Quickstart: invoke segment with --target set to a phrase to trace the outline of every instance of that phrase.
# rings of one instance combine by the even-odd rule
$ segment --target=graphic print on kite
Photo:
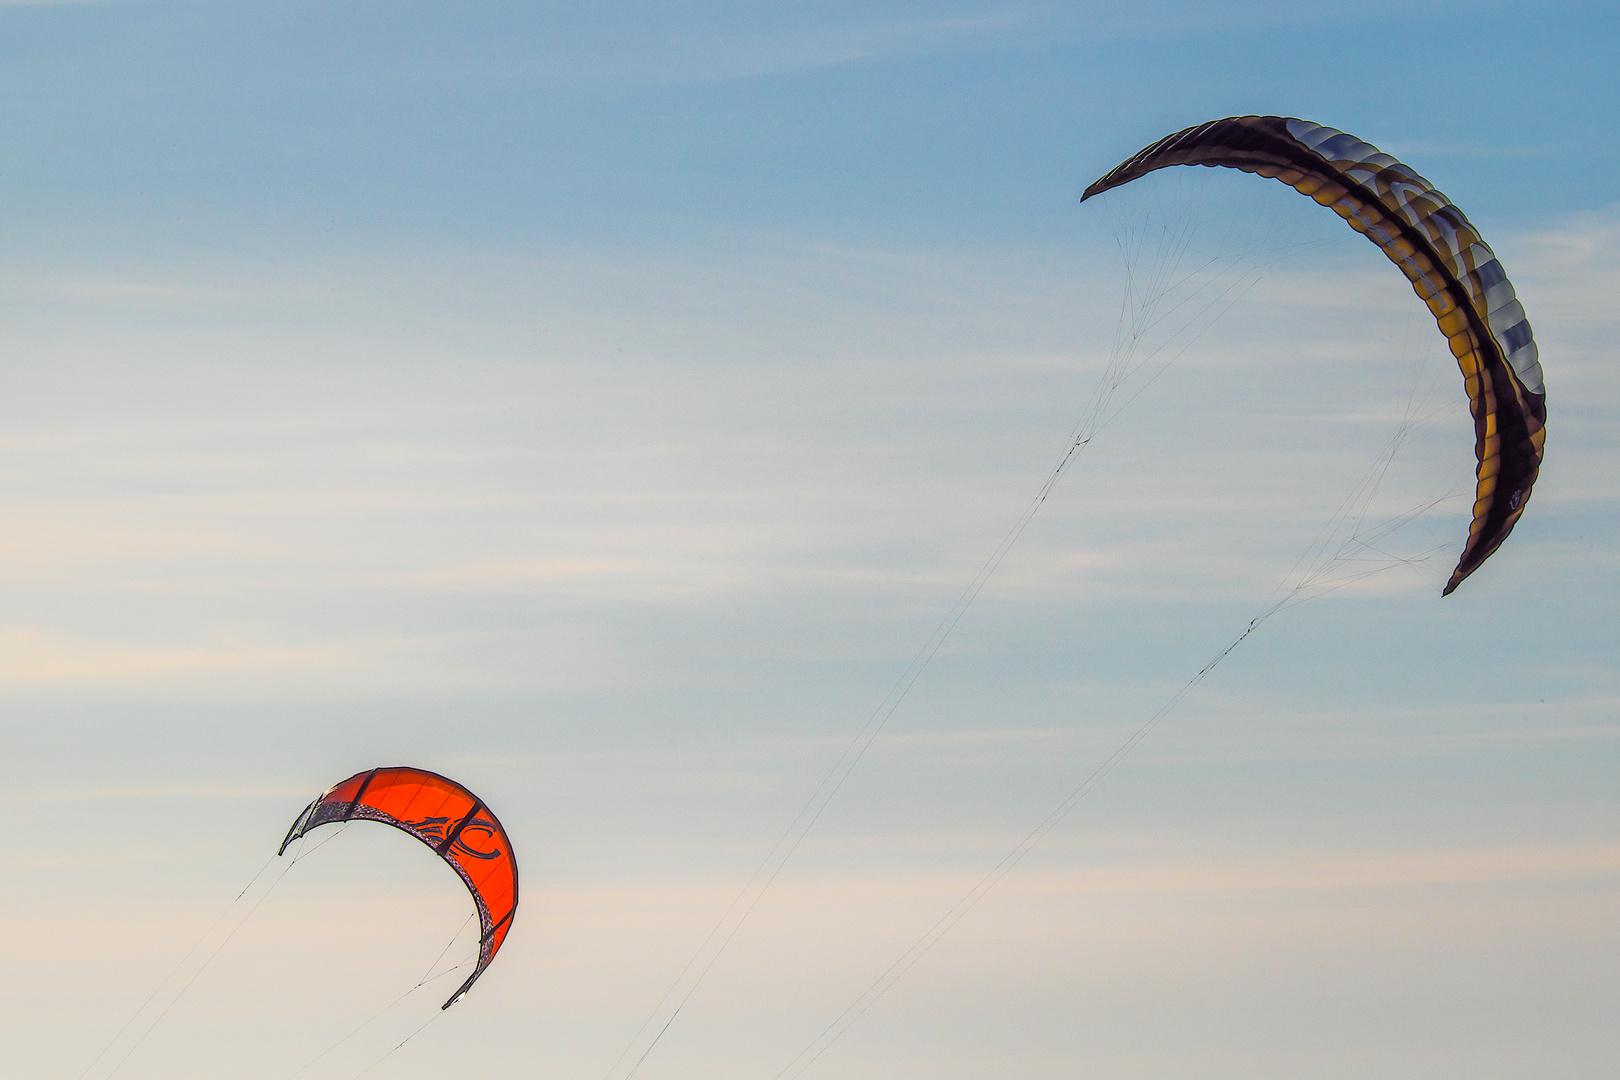
[[[1464,376],[1476,437],[1476,493],[1468,540],[1443,594],[1449,594],[1502,544],[1522,514],[1541,466],[1545,436],[1545,392],[1537,347],[1523,309],[1499,261],[1466,216],[1427,180],[1393,157],[1355,136],[1302,119],[1272,116],[1241,116],[1212,121],[1173,134],[1136,153],[1086,189],[1081,201],[1171,165],[1224,166],[1280,180],[1338,213],[1351,227],[1373,241],[1405,274],[1438,323]]]
[[[473,972],[441,1007],[446,1009],[462,997],[490,964],[509,932],[518,901],[518,870],[513,850],[502,825],[479,798],[457,782],[425,770],[407,767],[386,767],[355,774],[319,795],[296,819],[277,853],[282,854],[292,842],[322,824],[360,820],[377,821],[405,831],[433,849],[462,879],[474,899],[481,928],[479,953]]]

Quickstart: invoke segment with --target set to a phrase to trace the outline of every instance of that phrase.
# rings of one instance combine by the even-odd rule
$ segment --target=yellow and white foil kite
[[[1545,433],[1545,394],[1537,347],[1523,309],[1497,258],[1464,214],[1428,181],[1392,156],[1353,136],[1306,120],[1272,116],[1242,116],[1213,121],[1185,129],[1143,149],[1087,188],[1082,200],[1170,165],[1224,166],[1277,179],[1335,211],[1357,231],[1368,237],[1404,272],[1446,336],[1464,376],[1476,433],[1476,498],[1468,541],[1444,592],[1449,594],[1504,542],[1524,510],[1542,462]]]

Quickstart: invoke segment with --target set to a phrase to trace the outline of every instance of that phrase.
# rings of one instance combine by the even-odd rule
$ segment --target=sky
[[[1615,191],[1620,15],[1605,3],[601,3],[130,3],[0,4],[0,755],[7,820],[0,890],[0,1073],[51,1080],[492,1076],[609,1080],[1068,1078],[1609,1078],[1620,1065],[1620,672],[1617,435],[1620,213]],[[1457,369],[1421,304],[1378,252],[1286,187],[1222,170],[1173,169],[1081,205],[1083,187],[1142,146],[1186,125],[1242,112],[1303,116],[1365,137],[1424,173],[1462,206],[1502,258],[1534,325],[1549,388],[1548,456],[1528,511],[1508,542],[1451,597],[1439,597],[1467,530],[1473,439]],[[314,835],[295,863],[273,853],[308,800],[360,769],[409,763],[459,778],[501,815],[520,859],[524,901],[501,954],[465,1000],[441,1013],[443,971],[469,951],[466,890],[410,837],[366,826]],[[1120,349],[1121,314],[1162,273],[1172,276],[1137,347]],[[1349,560],[1311,561],[1410,514],[1414,519]],[[1087,406],[1123,362],[1127,376],[1095,425]],[[1035,505],[1076,430],[1089,439]],[[1188,239],[1181,262],[1158,257],[1167,234]]]

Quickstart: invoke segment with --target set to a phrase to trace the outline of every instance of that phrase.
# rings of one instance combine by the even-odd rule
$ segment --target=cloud
[[[572,620],[609,665],[628,663],[640,611],[850,612],[948,604],[1034,493],[1105,358],[1087,326],[1112,303],[1108,263],[1079,252],[1063,263],[973,252],[884,252],[748,237],[692,261],[661,253],[561,254],[542,261],[271,270],[193,278],[56,277],[52,293],[76,298],[73,318],[39,312],[9,330],[13,355],[61,358],[17,369],[4,467],[17,483],[1,541],[15,602],[3,679],[12,686],[120,684],[254,686],[301,671],[323,686],[522,684],[501,671],[525,642],[565,641]],[[1471,435],[1457,375],[1403,281],[1357,245],[1343,259],[1265,280],[1162,378],[1126,385],[1127,411],[1088,445],[990,586],[986,600],[1042,612],[1081,603],[1257,602],[1280,583],[1423,394],[1425,421],[1365,511],[1369,524],[1452,494],[1386,549],[1384,570],[1344,596],[1421,597],[1447,574],[1471,489]],[[1599,355],[1620,232],[1605,216],[1502,240],[1545,346],[1557,422],[1620,397]],[[1566,514],[1613,500],[1607,442],[1571,446],[1559,425],[1536,506]],[[481,626],[491,601],[527,605],[519,626]],[[130,332],[148,302],[177,329]],[[136,628],[161,610],[168,643],[145,641]],[[1544,560],[1595,559],[1552,538]],[[79,340],[69,360],[57,352],[60,334]],[[503,661],[467,663],[476,647]],[[470,340],[463,326],[497,327]],[[341,633],[312,629],[337,617]]]
[[[148,681],[200,675],[230,675],[307,669],[332,665],[339,661],[330,651],[316,647],[280,648],[245,647],[229,648],[182,648],[89,641],[39,631],[13,628],[0,631],[0,685],[80,684],[113,681]]]

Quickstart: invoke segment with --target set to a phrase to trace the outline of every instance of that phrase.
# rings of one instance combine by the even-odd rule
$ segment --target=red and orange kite
[[[473,972],[441,1008],[447,1008],[463,996],[491,962],[510,929],[518,900],[518,871],[513,851],[504,828],[480,799],[457,782],[425,770],[407,767],[385,767],[359,773],[333,786],[309,804],[290,829],[277,854],[320,824],[357,820],[377,821],[405,831],[429,846],[455,870],[471,892],[481,924],[480,950]]]

